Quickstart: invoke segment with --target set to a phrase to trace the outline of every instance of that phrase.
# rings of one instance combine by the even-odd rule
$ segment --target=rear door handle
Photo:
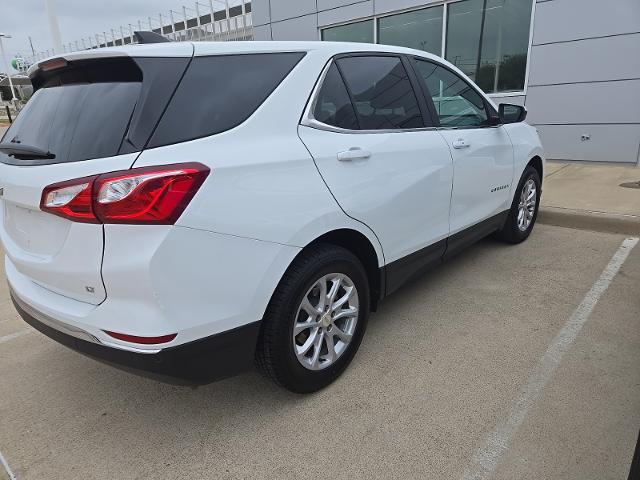
[[[357,147],[353,147],[348,150],[337,153],[337,159],[340,161],[349,161],[357,159],[367,159],[371,156],[371,152],[362,149]]]
[[[453,148],[458,149],[466,148],[470,147],[470,143],[467,140],[460,138],[453,142]]]

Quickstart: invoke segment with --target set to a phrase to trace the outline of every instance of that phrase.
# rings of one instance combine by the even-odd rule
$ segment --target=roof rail
[[[157,33],[150,31],[135,31],[134,35],[139,45],[140,44],[149,44],[156,43],[169,42],[170,40],[163,36]]]

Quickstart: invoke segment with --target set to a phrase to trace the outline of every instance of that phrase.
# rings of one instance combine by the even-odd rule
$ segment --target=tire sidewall
[[[281,319],[280,332],[284,341],[278,343],[279,361],[283,362],[281,372],[285,373],[286,378],[281,379],[290,386],[295,386],[295,390],[302,392],[314,391],[327,385],[337,378],[349,364],[355,355],[365,333],[369,312],[369,287],[365,272],[357,260],[346,257],[325,262],[320,268],[306,272],[299,283],[286,308],[286,318]],[[323,276],[332,273],[341,273],[347,275],[355,285],[358,294],[359,310],[357,325],[353,337],[346,350],[333,364],[321,370],[316,371],[305,368],[299,361],[295,354],[293,342],[293,329],[298,309],[305,295],[317,280]]]
[[[541,181],[538,173],[533,167],[528,166],[523,173],[514,196],[511,209],[508,228],[511,229],[511,235],[518,241],[523,241],[529,236],[536,222],[539,209],[539,205],[541,197]],[[518,207],[523,187],[531,178],[535,183],[537,192],[535,209],[533,217],[527,229],[523,231],[518,227],[517,223]]]

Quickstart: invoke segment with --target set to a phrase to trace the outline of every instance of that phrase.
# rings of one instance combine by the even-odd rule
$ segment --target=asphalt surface
[[[0,288],[0,452],[18,479],[293,478],[406,478],[461,479],[478,469],[477,457],[494,439],[495,469],[475,477],[502,479],[626,479],[640,426],[640,243],[605,283],[599,280],[626,237],[539,225],[526,243],[511,247],[487,239],[387,299],[372,317],[361,348],[351,366],[335,384],[314,395],[298,396],[279,389],[255,372],[196,389],[169,386],[118,371],[68,350],[27,327],[13,310],[3,279]],[[536,373],[550,347],[576,318],[584,320],[561,356],[556,355],[557,367],[546,376]],[[592,312],[583,306],[596,298]],[[515,425],[511,420],[515,412],[520,414]]]

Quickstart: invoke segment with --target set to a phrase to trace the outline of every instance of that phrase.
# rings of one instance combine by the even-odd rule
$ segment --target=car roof
[[[325,53],[329,56],[345,53],[360,52],[381,52],[414,55],[443,61],[441,58],[426,52],[403,47],[364,43],[313,41],[236,41],[232,42],[167,42],[151,44],[134,44],[123,46],[85,50],[55,55],[31,66],[28,72],[30,77],[44,63],[55,58],[63,58],[70,61],[94,58],[120,57],[124,56],[135,57],[184,57],[223,54],[235,54],[304,51],[309,52],[313,51]]]
[[[246,42],[200,42],[194,43],[195,55],[238,53],[257,53],[295,51],[313,51],[324,52],[330,55],[334,55],[342,53],[363,52],[379,52],[398,53],[422,56],[428,58],[439,58],[426,52],[403,47],[387,45],[366,43],[320,41],[250,41]]]

